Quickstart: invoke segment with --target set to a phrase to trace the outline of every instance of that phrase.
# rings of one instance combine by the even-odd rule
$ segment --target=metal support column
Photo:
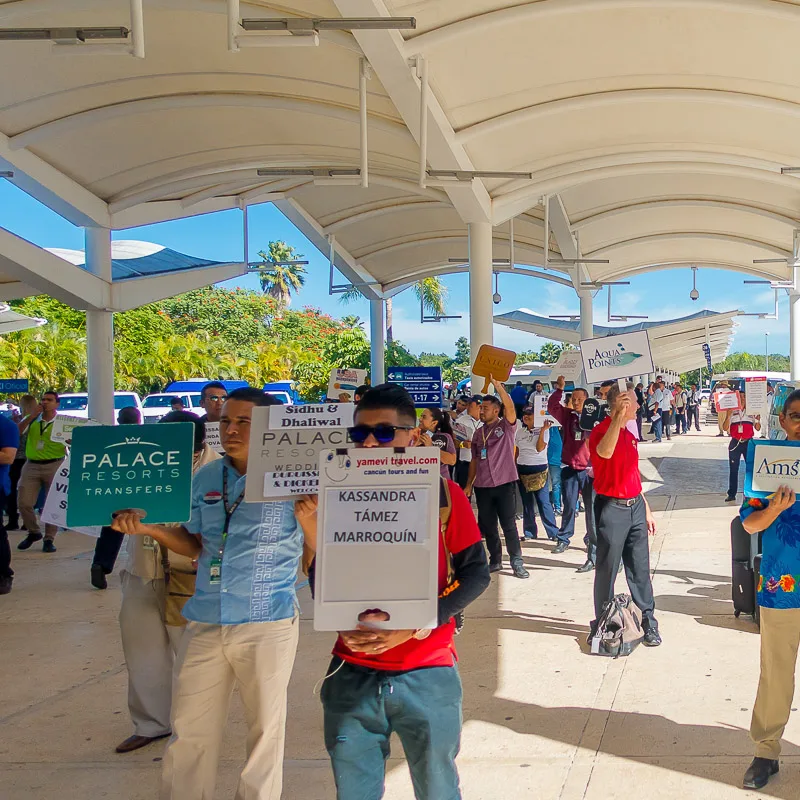
[[[797,287],[797,276],[795,282],[796,288],[790,292],[789,299],[790,339],[789,343],[790,355],[790,380],[795,381],[800,380],[800,292]]]
[[[110,425],[114,424],[114,368],[113,313],[108,311],[86,311],[86,337],[88,376],[88,416],[103,424]],[[88,227],[85,232],[86,267],[88,271],[107,281],[111,282],[111,233],[108,228]]]
[[[481,344],[493,345],[493,304],[492,273],[493,255],[492,248],[493,232],[491,222],[475,222],[468,225],[469,241],[469,289],[470,311],[470,355],[473,363]],[[472,394],[480,393],[483,387],[484,379],[472,374]]]
[[[379,385],[385,381],[385,336],[384,311],[385,301],[381,298],[370,299],[370,364],[371,386]]]
[[[594,338],[593,323],[593,299],[591,291],[588,290],[578,291],[580,306],[580,334],[581,340],[585,340]],[[589,391],[590,397],[593,393],[593,385],[588,385],[585,387]]]

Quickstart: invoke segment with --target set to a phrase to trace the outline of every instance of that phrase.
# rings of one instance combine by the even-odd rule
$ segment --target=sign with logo
[[[485,378],[481,394],[488,394],[490,387],[490,377],[503,383],[508,380],[516,359],[516,352],[484,344],[480,348],[471,369],[472,374]],[[472,386],[473,393],[477,391],[477,386]]]
[[[355,406],[351,404],[334,403],[287,406],[254,407],[252,414],[249,455],[245,494],[246,502],[290,500],[300,495],[318,493],[319,477],[318,466],[320,452],[331,448],[346,448],[351,446],[346,428],[352,425]]]
[[[717,391],[715,394],[715,406],[717,410],[726,411],[739,409],[739,397],[737,393],[733,391]]]
[[[190,518],[194,428],[190,422],[136,428],[127,425],[115,426],[80,427],[73,430],[71,458],[73,466],[69,481],[67,519],[69,527],[111,524],[113,513],[125,509],[142,510],[147,523],[177,523],[186,521]]]
[[[560,355],[558,360],[553,366],[549,377],[551,382],[554,382],[559,376],[563,375],[566,381],[571,381],[576,384],[580,381],[583,368],[583,363],[580,349],[564,350]]]
[[[442,407],[443,393],[441,367],[388,367],[387,376],[389,382],[398,384],[408,391],[415,403],[415,407],[420,408],[433,406]]]
[[[211,449],[220,454],[225,454],[221,444],[220,429],[220,422],[205,422],[205,441]]]
[[[319,459],[320,483],[314,625],[316,630],[349,630],[355,628],[367,610],[383,612],[385,621],[374,624],[385,629],[435,628],[437,624],[439,543],[440,455],[437,447],[421,447],[397,451],[393,448],[333,449],[321,451]]]
[[[67,521],[68,495],[70,467],[70,455],[67,454],[55,477],[47,494],[45,504],[41,514],[42,523],[55,525],[62,528],[68,528]],[[71,528],[77,532],[97,538],[101,532],[101,526]]]
[[[747,413],[753,415],[766,415],[768,412],[768,393],[767,395],[768,384],[766,376],[762,377],[747,377],[745,380],[745,404]]]
[[[649,340],[647,331],[638,331],[633,333],[622,334],[587,340],[581,340],[580,349],[587,383],[600,383],[606,380],[622,378],[650,373],[654,371]]]
[[[354,401],[355,390],[366,382],[366,370],[360,369],[333,369],[330,375],[326,398],[328,400],[350,403]]]
[[[781,486],[788,486],[800,495],[800,442],[768,440],[764,442],[757,440],[750,440],[746,458],[746,471],[744,489],[745,496],[750,497],[767,498]]]
[[[0,379],[0,394],[12,394],[29,393],[29,379]]]
[[[708,371],[713,374],[713,369],[711,359],[711,352],[710,347],[707,343],[703,343],[702,347],[706,360]]]
[[[86,426],[96,426],[101,424],[93,420],[75,416],[58,414],[54,420],[51,431],[51,440],[63,443],[69,443],[76,428]]]

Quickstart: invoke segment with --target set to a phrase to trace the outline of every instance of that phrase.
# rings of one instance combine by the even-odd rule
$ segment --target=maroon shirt
[[[511,424],[503,417],[490,424],[481,426],[473,436],[471,448],[473,462],[477,462],[477,471],[474,486],[480,488],[496,487],[511,482],[516,482],[518,477],[514,455],[516,426]],[[486,449],[486,458],[481,458],[481,452]]]
[[[562,425],[562,463],[576,470],[584,470],[589,466],[590,454],[588,444],[590,434],[581,430],[579,424],[580,417],[576,412],[561,405],[563,390],[558,389],[550,395],[548,402],[548,413],[556,419]]]

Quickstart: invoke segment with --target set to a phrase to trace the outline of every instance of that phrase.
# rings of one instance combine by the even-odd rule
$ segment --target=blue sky
[[[693,303],[688,296],[693,283],[690,268],[645,274],[631,278],[631,286],[614,288],[612,313],[645,314],[652,320],[676,318],[707,308],[716,311],[740,310],[751,312],[771,311],[775,300],[767,286],[744,286],[744,274],[717,270],[698,270],[697,285],[701,298]],[[283,239],[310,260],[307,284],[293,302],[294,306],[314,305],[333,315],[356,314],[366,321],[369,317],[368,303],[362,301],[343,306],[337,297],[328,296],[328,260],[269,203],[249,208],[250,259],[271,240]],[[114,239],[137,239],[156,243],[186,253],[224,262],[242,259],[241,216],[237,210],[116,232]],[[410,290],[397,296],[394,303],[394,335],[416,354],[423,350],[452,353],[457,337],[468,334],[468,276],[456,275],[443,279],[449,291],[448,312],[463,318],[435,324],[419,324],[419,306]],[[7,182],[0,180],[0,225],[42,247],[83,248],[83,232]],[[578,313],[577,295],[570,288],[521,276],[500,275],[501,303],[495,307],[498,314],[525,307],[543,315]],[[788,298],[784,295],[780,301],[779,320],[760,320],[755,317],[740,317],[732,351],[765,352],[765,333],[769,333],[769,352],[788,354]],[[494,344],[514,350],[539,349],[545,340],[535,336],[495,325]],[[595,324],[606,324],[606,289],[595,298]],[[224,284],[258,289],[257,277],[249,276]]]

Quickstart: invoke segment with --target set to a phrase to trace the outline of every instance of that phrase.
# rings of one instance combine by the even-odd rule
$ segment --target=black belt
[[[607,501],[616,505],[624,507],[633,507],[642,497],[642,495],[637,495],[636,497],[627,499],[621,498],[616,498],[598,494],[597,496],[602,498]]]
[[[63,460],[63,456],[58,458],[38,460],[36,459],[28,459],[31,463],[38,464],[49,464],[61,461]]]

